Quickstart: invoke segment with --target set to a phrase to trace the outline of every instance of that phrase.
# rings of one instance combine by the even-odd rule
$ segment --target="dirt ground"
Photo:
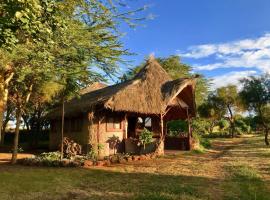
[[[0,164],[4,164],[5,162],[5,164],[9,162],[10,162],[12,155],[11,153],[0,153]],[[32,157],[33,155],[34,154],[23,153],[19,153],[18,155],[18,159],[26,158],[28,157]]]

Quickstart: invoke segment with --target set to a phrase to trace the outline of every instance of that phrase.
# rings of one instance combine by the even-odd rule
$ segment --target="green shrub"
[[[180,133],[178,132],[187,132],[188,130],[188,123],[186,121],[180,120],[176,120],[168,122],[167,126],[168,130],[168,135],[171,136],[176,136]]]
[[[193,133],[197,134],[198,135],[203,135],[208,134],[208,132],[210,124],[208,120],[200,118],[194,118],[196,119],[192,120],[192,127]]]
[[[222,119],[218,122],[218,126],[219,126],[221,130],[225,130],[225,129],[229,128],[230,124],[228,121],[229,120],[223,119]]]
[[[210,142],[209,138],[205,138],[201,137],[200,140],[200,145],[207,149],[211,148],[211,140]]]
[[[145,127],[144,130],[140,133],[139,138],[139,143],[143,145],[144,149],[145,149],[146,144],[148,144],[152,142],[152,137],[153,133],[147,129]]]
[[[206,138],[227,138],[232,136],[228,133],[230,132],[224,131],[219,131],[221,132],[216,132],[206,135],[203,136]]]
[[[94,148],[92,147],[86,155],[86,159],[89,160],[97,160],[97,155],[98,155]]]
[[[61,154],[58,150],[57,152],[50,152],[46,153],[46,152],[42,153],[36,157],[38,158],[36,159],[45,160],[52,161],[56,160],[60,160],[61,156]]]

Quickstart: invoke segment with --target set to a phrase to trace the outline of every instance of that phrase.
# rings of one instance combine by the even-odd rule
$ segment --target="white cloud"
[[[235,68],[239,67],[250,68],[255,68],[262,72],[266,72],[270,73],[270,32],[258,38],[252,39],[247,39],[217,44],[206,44],[202,45],[192,46],[188,48],[187,52],[181,53],[180,52],[180,56],[184,57],[197,59],[206,58],[210,56],[214,57],[214,61],[208,64],[204,65],[195,65],[194,68],[196,70],[212,70],[220,68]]]
[[[243,71],[237,72],[239,71],[234,71],[227,73],[226,74],[212,77],[212,89],[214,89],[232,84],[235,85],[240,86],[239,81],[241,79],[247,77],[251,75],[256,75],[257,73],[256,71],[250,70],[248,71]]]

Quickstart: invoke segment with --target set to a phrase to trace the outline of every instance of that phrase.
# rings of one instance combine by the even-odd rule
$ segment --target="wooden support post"
[[[64,143],[63,145],[64,139],[64,126],[65,112],[65,108],[64,104],[65,102],[63,98],[62,105],[62,116],[61,131],[61,153],[60,157],[61,161],[63,159],[64,149]]]
[[[100,125],[101,125],[100,121],[100,117],[98,117],[98,121],[97,130],[97,137],[96,135],[97,139],[97,144],[101,143],[100,142]]]
[[[128,124],[127,119],[127,114],[124,115],[124,120],[123,131],[124,129],[123,135],[123,139],[127,139],[127,133],[128,135],[127,131],[127,127],[128,125],[127,122]]]
[[[187,113],[188,127],[188,150],[191,150],[192,146],[192,137],[191,139],[192,136],[191,123],[189,114],[188,107],[186,109]]]
[[[154,152],[158,155],[164,155],[164,138],[165,140],[164,135],[164,118],[163,120],[164,115],[162,114],[160,114],[160,137],[158,142],[156,151]]]
[[[160,139],[163,140],[164,138],[164,124],[163,117],[162,113],[160,117],[161,119],[161,123],[160,121],[161,125],[161,135]]]

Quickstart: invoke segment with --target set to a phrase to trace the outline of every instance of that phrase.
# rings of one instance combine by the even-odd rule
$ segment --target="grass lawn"
[[[212,139],[212,149],[204,153],[199,154],[188,152],[171,153],[161,158],[150,161],[140,161],[129,164],[121,164],[108,167],[102,167],[89,169],[63,168],[41,168],[35,167],[13,166],[2,164],[0,166],[0,200],[11,199],[57,199],[61,200],[78,199],[143,199],[152,200],[156,199],[199,200],[206,200],[210,199],[217,200],[221,199],[228,200],[270,200],[270,148],[266,148],[261,137],[254,136],[231,139]]]

